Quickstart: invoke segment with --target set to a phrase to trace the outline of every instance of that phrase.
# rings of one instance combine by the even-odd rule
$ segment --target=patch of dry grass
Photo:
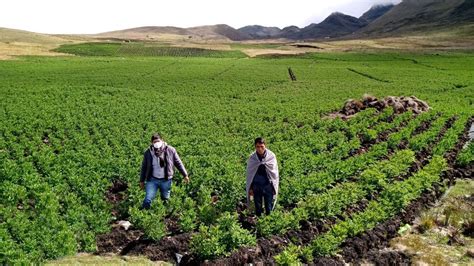
[[[34,55],[35,56],[64,56],[64,54],[53,52],[51,50],[58,47],[62,44],[82,42],[92,40],[86,37],[80,36],[64,35],[60,36],[43,34],[24,31],[4,28],[0,28],[0,60],[13,59],[18,56]]]
[[[461,233],[467,222],[472,221],[473,209],[471,196],[474,191],[474,181],[470,180],[458,180],[455,186],[450,189],[442,200],[433,208],[422,213],[420,217],[416,219],[414,225],[409,233],[391,240],[391,247],[397,250],[403,251],[413,256],[412,263],[419,265],[450,265],[454,264],[461,265],[474,265],[474,260],[467,255],[469,249],[472,249],[474,245],[474,239],[467,235]]]
[[[79,253],[78,255],[65,257],[57,260],[47,262],[46,264],[47,266],[58,265],[102,265],[108,266],[119,265],[134,265],[167,266],[172,264],[166,262],[156,261],[152,261],[144,257],[122,256],[111,255],[103,256],[99,256],[93,255],[86,253]]]
[[[49,44],[27,43],[22,42],[4,43],[0,42],[0,60],[6,60],[13,59],[18,56],[34,55],[37,56],[63,56],[67,54],[58,53],[50,51],[50,50],[58,47],[60,45]]]

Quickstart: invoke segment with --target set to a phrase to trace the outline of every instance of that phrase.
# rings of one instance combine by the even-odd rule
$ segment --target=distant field
[[[449,160],[443,157],[453,149],[468,122],[474,115],[474,54],[442,52],[406,53],[310,53],[299,56],[274,56],[250,58],[238,51],[213,51],[195,48],[182,48],[132,43],[114,44],[86,44],[63,45],[56,51],[78,55],[73,57],[26,57],[10,61],[0,61],[0,122],[0,264],[40,262],[79,252],[106,252],[113,243],[111,223],[118,219],[129,219],[135,226],[135,231],[149,238],[126,251],[127,255],[140,254],[158,260],[174,261],[160,240],[169,235],[168,243],[182,243],[195,261],[221,258],[244,246],[255,246],[256,241],[280,235],[295,245],[281,244],[271,251],[270,262],[310,261],[336,252],[344,241],[393,217],[437,183]],[[180,176],[175,177],[170,206],[163,206],[158,198],[150,212],[137,211],[145,193],[137,187],[140,163],[152,132],[161,132],[168,143],[176,147],[190,174],[191,184],[183,185]],[[245,162],[253,147],[253,138],[263,135],[280,162],[281,186],[277,210],[273,215],[248,225],[249,210],[241,210],[245,195]],[[379,97],[413,95],[428,102],[432,109],[427,113],[415,116],[410,113],[396,114],[390,109],[380,112],[368,109],[349,121],[325,119],[326,114],[338,110],[348,98],[360,98],[365,92]],[[320,235],[303,242],[285,235],[305,221],[329,223]],[[462,154],[460,164],[472,164],[472,148]],[[424,157],[425,168],[412,170],[411,163]],[[348,214],[347,207],[363,200],[368,203]],[[115,184],[126,183],[126,188],[115,192],[109,189]],[[290,66],[298,81],[291,81],[287,74]],[[110,202],[110,193],[117,193],[120,202]],[[105,234],[105,240],[97,242],[99,236]],[[154,247],[145,250],[146,242]],[[127,235],[119,239],[132,241]]]
[[[219,58],[238,58],[247,57],[244,53],[234,50],[230,50],[226,51],[222,50],[215,50],[199,48],[183,47],[174,47],[158,43],[146,43],[148,44],[140,43],[83,43],[79,44],[63,45],[53,51],[62,53],[66,53],[83,56],[131,56],[154,57],[158,56],[179,57],[196,57]]]

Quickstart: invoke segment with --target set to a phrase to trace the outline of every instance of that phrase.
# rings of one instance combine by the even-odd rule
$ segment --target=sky
[[[339,12],[358,17],[375,4],[392,3],[398,3],[402,0],[358,0],[354,1],[344,0],[248,0],[231,1],[203,0],[170,0],[166,1],[150,0],[3,0],[0,9],[0,27],[26,30],[35,32],[56,34],[60,33],[69,34],[91,34],[144,26],[166,26],[187,27],[220,24],[226,24],[235,28],[251,25],[274,26],[282,28],[288,26],[294,25],[301,27],[320,22],[333,12]]]

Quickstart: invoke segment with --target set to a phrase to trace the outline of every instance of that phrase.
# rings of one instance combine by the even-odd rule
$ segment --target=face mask
[[[155,149],[159,149],[163,146],[163,142],[161,141],[159,141],[155,143],[154,142],[153,146]]]

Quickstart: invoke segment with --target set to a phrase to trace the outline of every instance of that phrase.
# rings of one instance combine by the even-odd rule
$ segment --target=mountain
[[[299,27],[295,26],[289,26],[284,28],[283,28],[280,33],[280,36],[297,36],[297,34],[302,30]]]
[[[350,34],[358,30],[366,25],[366,22],[361,21],[357,18],[337,12],[332,14],[319,24],[312,24],[306,27],[295,33],[286,35],[285,37],[291,39],[316,39],[329,37],[331,38],[338,37]]]
[[[253,25],[251,26],[246,26],[238,29],[238,31],[247,35],[251,38],[254,39],[265,39],[272,38],[276,37],[280,35],[282,31],[277,27],[266,27],[258,25]]]
[[[359,32],[360,35],[378,36],[391,35],[397,35],[419,31],[431,30],[438,29],[442,27],[453,27],[474,22],[474,0],[405,0],[391,9],[384,15],[375,20]]]
[[[246,34],[235,29],[234,28],[224,24],[217,24],[219,25],[203,26],[188,28],[187,29],[191,34],[201,36],[210,36],[214,38],[220,38],[224,37],[232,41],[239,41],[248,39],[252,38]]]
[[[293,39],[311,39],[332,38],[350,35],[358,31],[385,14],[395,6],[390,4],[388,5],[376,5],[366,12],[359,18],[357,18],[337,12],[333,13],[319,24],[312,24],[302,29],[297,28],[284,28],[278,37]]]
[[[399,5],[375,5],[358,18],[337,12],[333,13],[319,24],[314,23],[302,28],[291,26],[280,29],[276,27],[266,27],[258,25],[247,26],[237,29],[224,24],[188,28],[166,27],[144,27],[104,33],[95,35],[97,37],[147,40],[173,38],[201,40],[237,41],[259,39],[267,39],[284,38],[292,40],[299,40],[333,38],[356,38],[398,35],[419,31],[438,29],[442,27],[449,27],[454,28],[459,25],[474,23],[474,0],[403,0]]]
[[[366,22],[368,24],[380,17],[382,16],[395,6],[396,5],[391,4],[387,4],[385,5],[376,5],[372,7],[360,17],[359,16],[359,20]]]

